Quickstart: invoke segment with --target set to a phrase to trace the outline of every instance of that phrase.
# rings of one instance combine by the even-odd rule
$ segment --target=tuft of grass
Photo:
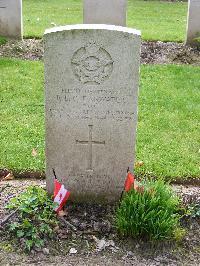
[[[200,47],[200,37],[197,37],[192,40],[194,41],[193,44],[194,45],[198,47]]]
[[[124,236],[134,237],[135,238],[140,237],[151,240],[166,239],[172,238],[179,227],[179,222],[180,216],[178,215],[179,203],[179,198],[175,195],[170,187],[161,180],[147,180],[143,183],[144,189],[137,191],[133,189],[125,194],[116,213],[116,226],[120,234]],[[177,232],[176,235],[177,238]]]
[[[141,30],[143,39],[148,40],[177,41],[179,42],[184,41],[185,37],[187,14],[187,3],[179,2],[150,1],[136,0],[129,0],[128,3],[127,22],[127,26]],[[46,28],[51,28],[55,25],[58,26],[70,24],[83,24],[83,6],[81,0],[59,0],[59,6],[56,0],[47,0],[43,1],[39,0],[24,0],[23,3],[24,25],[24,33],[25,37],[42,37]]]
[[[200,107],[200,67],[169,65],[143,65],[141,68],[140,91],[139,96],[139,112],[137,132],[136,160],[145,162],[142,166],[135,169],[136,175],[149,175],[169,179],[182,178],[199,177],[199,125],[200,115],[199,111]],[[44,125],[44,95],[43,62],[32,62],[10,59],[0,59],[1,84],[0,91],[0,119],[1,123],[0,132],[0,168],[8,168],[18,172],[30,170],[39,171],[44,171],[45,166],[44,145],[45,140]],[[31,153],[35,149],[36,153]]]
[[[7,39],[5,37],[1,36],[0,37],[0,46],[6,44],[7,43]]]

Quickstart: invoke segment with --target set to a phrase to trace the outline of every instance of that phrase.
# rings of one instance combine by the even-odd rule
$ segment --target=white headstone
[[[22,37],[22,0],[0,0],[0,35],[13,38],[17,38],[21,39]]]
[[[126,0],[84,0],[83,15],[83,23],[88,24],[108,24],[113,25],[126,26],[126,4],[127,6]]]
[[[186,43],[189,44],[196,43],[195,38],[200,38],[200,0],[189,0],[188,5],[188,17],[187,28],[187,32]]]
[[[44,37],[45,51],[45,77],[46,99],[46,164],[47,190],[52,193],[53,189],[53,177],[52,169],[55,169],[57,176],[62,177],[63,182],[71,192],[71,199],[96,202],[100,201],[109,202],[119,199],[124,183],[127,168],[133,169],[137,116],[138,88],[140,52],[140,32],[136,30],[122,27],[105,25],[84,25],[65,26],[46,30]]]

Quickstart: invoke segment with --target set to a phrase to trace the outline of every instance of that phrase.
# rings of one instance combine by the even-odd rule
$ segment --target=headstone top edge
[[[74,25],[68,25],[57,27],[55,27],[48,29],[45,30],[44,35],[55,33],[63,31],[78,30],[106,30],[123,32],[132,34],[136,35],[141,36],[141,31],[136,29],[120,26],[111,25],[101,24],[78,24]]]

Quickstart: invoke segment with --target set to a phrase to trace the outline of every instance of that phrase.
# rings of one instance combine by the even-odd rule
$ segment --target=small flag
[[[56,212],[58,213],[64,206],[66,202],[70,195],[70,192],[66,189],[65,189],[64,185],[63,185],[56,179],[54,179],[54,202],[57,203],[58,203],[58,205],[55,209]]]
[[[134,189],[137,190],[138,188],[138,187],[135,180],[135,176],[129,171],[128,171],[126,180],[125,181],[124,189],[127,193],[130,189]]]

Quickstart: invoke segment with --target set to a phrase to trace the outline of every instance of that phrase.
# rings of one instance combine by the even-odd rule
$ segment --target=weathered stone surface
[[[197,43],[197,39],[196,41],[195,38],[200,38],[200,0],[189,0],[188,5],[188,15],[187,28],[187,32],[186,43],[188,44]],[[200,41],[199,39],[199,43],[200,45]]]
[[[125,0],[84,0],[83,15],[83,23],[90,24],[108,24],[113,25],[126,26],[126,11],[127,1]]]
[[[71,192],[71,199],[94,202],[109,202],[119,199],[124,183],[127,168],[132,169],[134,164],[134,154],[136,129],[140,47],[140,32],[132,29],[122,27],[103,25],[89,25],[85,24],[55,28],[46,31],[44,36],[45,50],[44,60],[45,64],[46,110],[46,164],[47,190],[52,193],[53,189],[53,178],[52,167],[56,172],[58,177],[62,177],[63,182]]]
[[[22,19],[22,0],[0,0],[0,35],[13,38],[21,39],[22,37],[22,24],[23,26]]]

